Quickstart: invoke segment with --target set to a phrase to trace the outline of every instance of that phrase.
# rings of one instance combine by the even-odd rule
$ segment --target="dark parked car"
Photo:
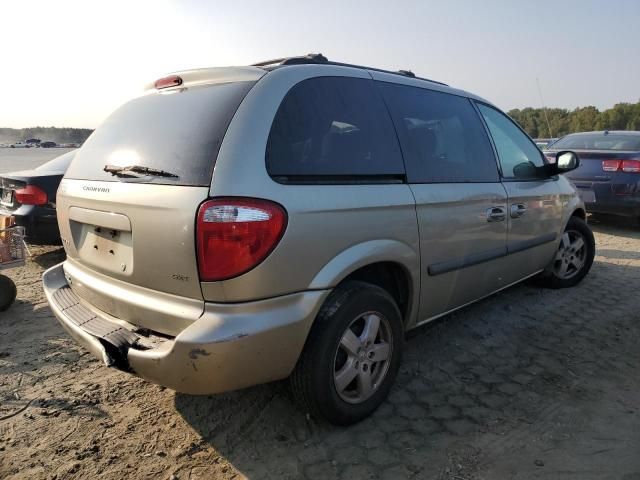
[[[0,175],[0,215],[14,215],[17,224],[26,228],[26,240],[33,243],[58,243],[60,239],[56,216],[56,192],[62,178],[75,154],[75,150],[60,156],[32,170],[7,173]]]
[[[640,220],[640,131],[600,131],[570,134],[558,140],[544,154],[552,159],[558,151],[571,150],[577,152],[581,161],[579,168],[565,175],[575,184],[584,201],[588,211],[595,213],[626,216]]]

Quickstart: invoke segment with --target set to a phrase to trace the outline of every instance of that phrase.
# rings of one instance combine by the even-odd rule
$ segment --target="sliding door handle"
[[[506,215],[505,208],[501,207],[492,207],[486,210],[486,214],[487,222],[498,222],[506,220]]]
[[[526,212],[527,208],[525,204],[520,203],[518,204],[512,204],[510,210],[511,219],[512,218],[519,218],[523,216]]]

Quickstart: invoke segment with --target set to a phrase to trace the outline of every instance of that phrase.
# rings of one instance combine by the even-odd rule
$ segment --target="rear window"
[[[210,184],[213,169],[220,146],[229,124],[243,98],[255,82],[236,82],[176,90],[142,96],[127,103],[111,114],[101,126],[92,134],[78,151],[66,174],[66,178],[106,181],[117,181],[198,186],[205,186]],[[137,178],[118,177],[103,171],[106,165],[127,166],[138,165],[172,173],[178,177],[144,176]]]
[[[601,150],[624,151],[632,150],[635,151],[640,151],[640,135],[628,135],[596,133],[590,134],[567,135],[551,145],[552,149],[580,149]]]
[[[404,176],[404,168],[400,150],[391,121],[381,98],[371,80],[345,77],[317,77],[300,82],[290,90],[277,111],[269,136],[266,153],[266,163],[269,174],[280,181],[296,181],[309,177],[313,180],[327,179],[346,180],[356,177]]]

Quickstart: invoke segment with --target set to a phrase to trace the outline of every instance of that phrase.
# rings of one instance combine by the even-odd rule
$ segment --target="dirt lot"
[[[102,366],[72,342],[50,314],[39,284],[43,269],[63,260],[59,248],[34,249],[34,259],[23,269],[9,272],[19,285],[19,302],[0,317],[0,478],[180,478],[238,478],[525,479],[529,478],[640,480],[640,230],[594,222],[599,250],[591,273],[577,289],[558,291],[541,290],[530,285],[518,286],[453,315],[411,336],[402,369],[391,397],[372,418],[350,428],[335,428],[309,419],[293,405],[284,382],[213,397],[192,397],[178,394]]]

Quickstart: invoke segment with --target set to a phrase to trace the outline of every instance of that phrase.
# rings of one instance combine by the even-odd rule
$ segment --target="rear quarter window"
[[[274,118],[266,149],[266,164],[268,173],[278,181],[316,180],[349,179],[380,177],[404,177],[404,168],[402,158],[391,120],[380,96],[376,90],[372,80],[344,77],[319,77],[303,81],[295,85],[284,98]]]
[[[213,169],[219,149],[229,124],[239,105],[255,82],[234,82],[221,84],[194,87],[146,95],[130,101],[115,111],[94,132],[77,152],[66,174],[66,178],[87,180],[136,182],[196,186],[205,186],[210,184]],[[127,166],[138,165],[166,171],[178,177],[145,176],[138,178],[117,177],[103,171],[105,165]]]

